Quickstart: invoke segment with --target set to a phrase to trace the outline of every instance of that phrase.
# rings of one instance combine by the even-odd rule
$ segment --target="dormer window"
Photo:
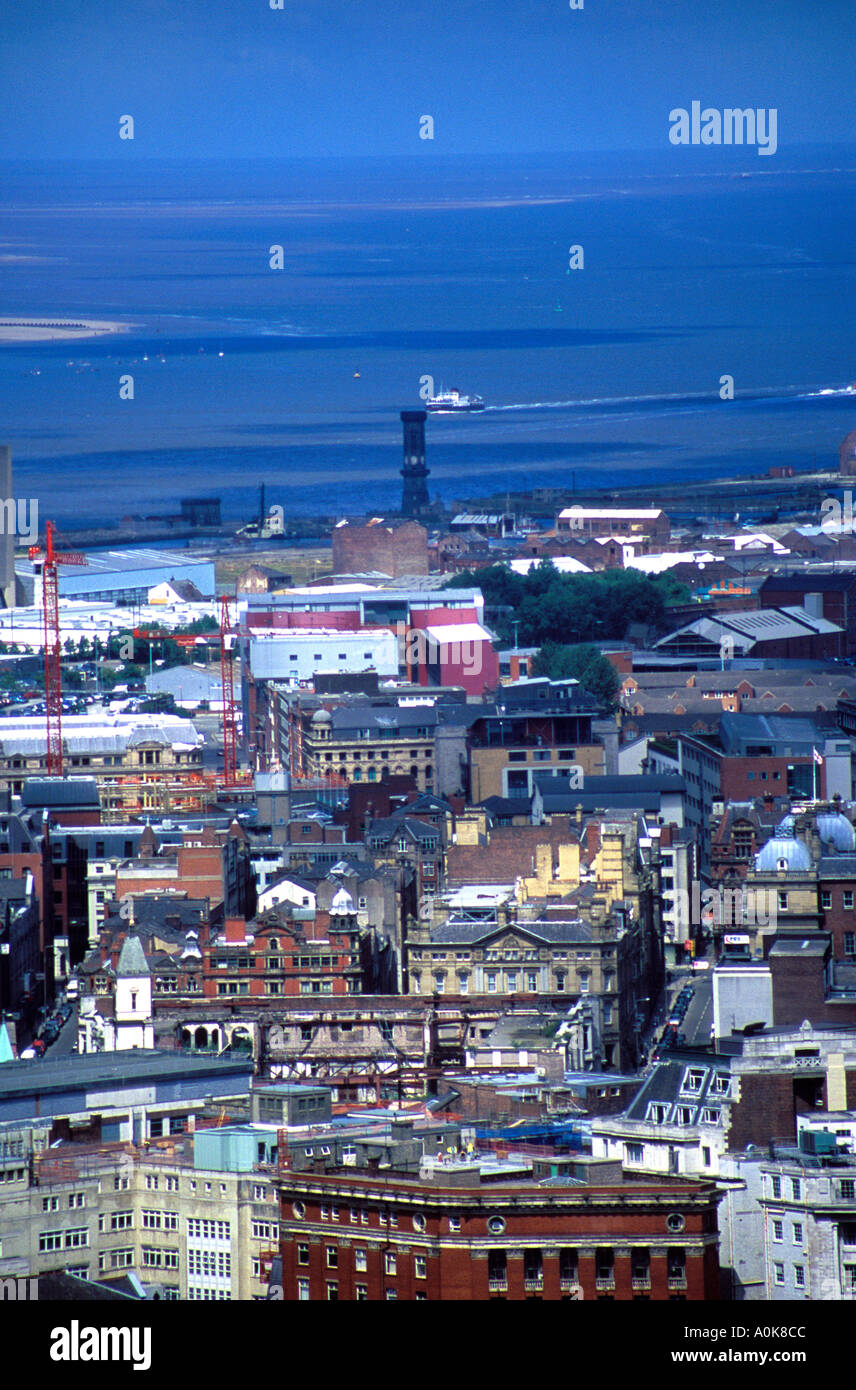
[[[777,871],[787,871],[788,867],[788,862],[786,858],[781,858],[777,860]]]

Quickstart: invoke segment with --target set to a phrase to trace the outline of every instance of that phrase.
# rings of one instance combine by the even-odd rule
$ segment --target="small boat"
[[[428,398],[425,403],[426,411],[436,413],[468,412],[484,410],[484,399],[477,395],[470,396],[462,395],[456,387],[447,391],[441,390],[439,394]]]

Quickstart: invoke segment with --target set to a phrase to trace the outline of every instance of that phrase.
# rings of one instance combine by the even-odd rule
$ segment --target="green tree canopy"
[[[526,575],[517,575],[502,564],[460,574],[450,581],[450,587],[478,587],[484,596],[486,608],[494,610],[490,619],[502,642],[511,641],[516,629],[521,645],[542,646],[547,642],[569,645],[624,639],[629,624],[640,623],[659,632],[668,628],[667,604],[686,600],[689,591],[669,576],[648,577],[635,570],[614,569],[592,574],[563,574],[548,560],[532,567]]]
[[[535,674],[547,676],[553,680],[574,678],[597,699],[608,705],[613,705],[619,686],[619,678],[615,668],[597,648],[589,644],[570,646],[550,641],[542,646],[534,662]]]

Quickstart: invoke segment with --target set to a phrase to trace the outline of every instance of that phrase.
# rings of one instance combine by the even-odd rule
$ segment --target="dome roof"
[[[332,900],[330,911],[332,915],[352,915],[355,911],[353,899],[350,894],[344,887],[340,887],[337,891]]]
[[[326,709],[322,708],[313,713],[311,722],[314,724],[328,724],[332,723],[332,716]]]
[[[830,846],[840,853],[852,853],[856,847],[856,836],[853,825],[842,812],[826,813],[817,816],[817,832],[824,846]]]
[[[808,871],[811,867],[811,857],[805,844],[793,837],[777,836],[768,842],[755,857],[755,868],[759,871],[777,871],[782,860],[788,872]]]

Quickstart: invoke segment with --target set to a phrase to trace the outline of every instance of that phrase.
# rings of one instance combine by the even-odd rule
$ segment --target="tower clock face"
[[[410,462],[415,465],[419,462],[418,455],[412,454],[410,458]]]

